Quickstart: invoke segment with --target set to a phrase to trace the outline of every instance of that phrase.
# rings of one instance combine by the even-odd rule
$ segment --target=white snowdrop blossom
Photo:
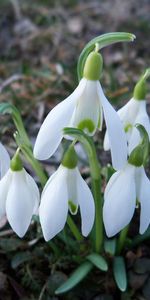
[[[2,144],[1,142],[0,144],[0,179],[5,175],[9,168],[10,164],[10,158],[8,153],[6,149]]]
[[[101,55],[93,51],[88,57],[85,64],[83,76],[79,84],[73,93],[53,109],[50,112],[47,116],[41,127],[37,137],[34,149],[34,156],[40,160],[48,159],[55,152],[63,137],[63,127],[74,127],[82,130],[89,135],[94,135],[97,128],[101,130],[103,122],[103,115],[104,115],[110,143],[112,162],[115,169],[121,169],[125,164],[127,156],[127,146],[125,134],[120,120],[116,112],[104,95],[101,85],[99,81],[101,65]]]
[[[150,138],[150,122],[149,117],[146,110],[146,101],[144,100],[137,100],[133,98],[126,104],[126,105],[119,110],[118,109],[118,114],[123,124],[124,129],[126,133],[126,136],[128,144],[128,147],[129,155],[133,149],[137,146],[140,140],[140,134],[136,127],[135,128],[135,124],[140,124],[144,126]],[[106,132],[104,140],[104,149],[107,151],[110,147],[109,136],[108,132]]]
[[[20,237],[24,236],[28,228],[31,221],[32,215],[37,213],[38,208],[39,204],[39,193],[38,188],[33,178],[23,169],[16,171],[9,169],[5,175],[0,182],[0,220],[6,215],[7,219],[15,233]]]
[[[126,135],[128,146],[128,153],[130,154],[135,147],[139,144],[140,138],[140,133],[135,126],[136,124],[140,124],[144,127],[148,134],[150,140],[150,120],[146,110],[146,81],[150,75],[150,68],[148,68],[138,81],[134,88],[133,97],[126,105],[119,110],[118,109],[118,114],[120,118],[124,128]],[[109,134],[110,133],[106,132],[104,140],[104,149],[108,151],[110,147]]]
[[[136,167],[128,163],[122,170],[120,170],[113,174],[108,183],[105,190],[104,197],[103,218],[106,232],[108,237],[112,237],[123,229],[127,225],[128,225],[132,218],[135,210],[136,204],[137,199],[140,203],[140,234],[144,233],[148,227],[150,223],[150,182],[148,178],[145,173],[143,166],[139,167]]]
[[[91,230],[93,226],[95,214],[95,209],[93,197],[91,192],[88,186],[81,176],[77,167],[69,169],[61,164],[57,171],[51,176],[46,185],[43,191],[41,199],[41,203],[39,209],[39,215],[43,233],[45,240],[47,241],[51,239],[57,235],[64,227],[66,222],[68,213],[68,208],[72,214],[76,214],[79,206],[81,215],[81,223],[82,232],[83,236],[87,236]]]

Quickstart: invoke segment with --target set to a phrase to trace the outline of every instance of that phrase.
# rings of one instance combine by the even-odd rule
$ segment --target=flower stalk
[[[92,190],[95,203],[95,209],[96,213],[95,218],[95,243],[94,247],[96,252],[98,253],[102,250],[103,240],[103,232],[102,211],[102,207],[101,186],[101,181],[100,166],[98,161],[96,152],[94,144],[91,138],[86,135],[85,133],[78,129],[72,128],[64,128],[64,134],[73,136],[77,140],[82,143],[83,146],[88,156],[90,168],[91,176]]]

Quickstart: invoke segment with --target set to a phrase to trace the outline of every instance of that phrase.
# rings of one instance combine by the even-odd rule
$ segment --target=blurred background
[[[83,1],[71,0],[58,0],[54,1],[48,0],[0,0],[0,102],[8,101],[17,106],[21,113],[26,128],[33,144],[40,126],[48,112],[60,101],[69,95],[78,84],[76,68],[79,55],[86,43],[91,39],[101,34],[114,31],[122,31],[134,33],[136,37],[135,43],[120,43],[103,49],[102,53],[104,60],[104,70],[101,82],[106,94],[113,105],[118,108],[132,97],[133,87],[145,69],[150,66],[150,0],[104,0]],[[64,296],[58,297],[54,296],[54,291],[72,270],[76,262],[76,247],[72,243],[72,253],[64,243],[66,236],[64,235],[57,239],[55,245],[53,241],[45,244],[38,225],[35,220],[31,226],[31,230],[22,241],[16,237],[6,222],[0,224],[0,300],[19,299],[54,300],[61,299],[110,300],[129,299],[150,300],[150,281],[149,277],[150,269],[150,257],[149,245],[144,244],[134,253],[129,253],[126,259],[133,262],[137,258],[146,257],[145,265],[149,264],[149,272],[135,273],[131,263],[130,282],[131,298],[122,298],[117,292],[113,280],[109,274],[104,276],[97,272],[92,279],[90,277],[91,286],[86,283]],[[10,117],[2,116],[0,124],[0,133],[2,142],[6,145],[11,156],[14,152],[16,146],[12,136],[15,129]],[[61,147],[49,162],[44,162],[44,166],[50,175],[59,164],[62,152]],[[100,161],[103,166],[109,161],[109,155],[103,154],[101,138],[103,134],[95,137]],[[86,158],[79,145],[80,164],[82,175],[88,180],[89,169],[85,163]],[[32,169],[25,163],[28,171],[34,176]],[[150,99],[150,94],[147,94],[147,99]],[[65,255],[62,257],[62,250]]]

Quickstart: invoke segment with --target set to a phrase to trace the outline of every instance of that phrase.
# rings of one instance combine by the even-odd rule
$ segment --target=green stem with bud
[[[119,237],[117,245],[117,250],[116,253],[117,251],[117,255],[121,255],[120,254],[123,249],[125,245],[128,232],[129,228],[129,225],[125,227],[121,232],[119,236]]]
[[[95,245],[94,247],[96,252],[98,253],[102,250],[103,242],[103,231],[102,210],[102,206],[101,185],[101,179],[100,166],[98,161],[95,147],[93,142],[91,138],[86,135],[83,131],[75,128],[64,128],[64,134],[72,136],[77,140],[82,143],[83,146],[88,156],[90,168],[92,185],[92,190],[95,203],[95,213],[96,211],[95,220]]]
[[[87,57],[92,51],[96,50],[96,52],[109,45],[120,42],[127,42],[134,41],[135,37],[133,34],[124,32],[111,32],[113,33],[109,33],[101,35],[93,39],[88,43],[86,45],[82,51],[80,55],[78,60],[78,64],[77,68],[78,76],[79,82],[83,76],[83,72],[85,63]]]

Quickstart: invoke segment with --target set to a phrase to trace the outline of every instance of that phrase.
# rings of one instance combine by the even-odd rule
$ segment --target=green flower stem
[[[120,254],[123,249],[125,245],[126,240],[129,228],[129,224],[128,226],[126,226],[121,232],[118,240],[117,249],[116,253],[117,251],[117,255],[121,255]]]
[[[22,137],[21,139],[19,133],[15,133],[14,135],[16,142],[18,146],[21,150],[23,154],[32,167],[36,174],[40,180],[42,188],[43,187],[44,187],[48,179],[48,177],[47,175],[42,168],[42,167],[38,160],[35,159],[33,155],[32,148],[29,147],[29,146],[22,143]]]
[[[115,43],[122,42],[127,42],[134,41],[135,37],[133,34],[124,32],[110,32],[112,33],[107,33],[99,36],[93,39],[88,43],[86,45],[79,56],[77,69],[78,73],[78,76],[79,82],[83,76],[83,71],[86,59],[90,52],[95,50],[97,51],[107,46],[111,45]],[[95,48],[96,46],[96,50]]]
[[[103,234],[102,209],[102,205],[101,186],[101,181],[100,168],[96,153],[94,144],[93,143],[92,156],[90,152],[88,156],[89,160],[89,163],[91,172],[92,190],[95,202],[95,250],[98,254],[101,251],[103,243]]]
[[[98,161],[95,147],[93,142],[91,138],[87,136],[84,132],[78,129],[74,128],[64,128],[64,132],[66,135],[70,135],[77,139],[80,143],[81,142],[88,156],[90,168],[92,185],[93,197],[94,197],[96,214],[95,217],[95,250],[98,254],[101,251],[103,243],[103,232],[102,211],[102,207],[101,186],[101,181],[100,166]]]
[[[76,225],[70,215],[68,215],[67,222],[68,225],[70,229],[77,241],[81,242],[82,240],[83,242],[83,238]]]

